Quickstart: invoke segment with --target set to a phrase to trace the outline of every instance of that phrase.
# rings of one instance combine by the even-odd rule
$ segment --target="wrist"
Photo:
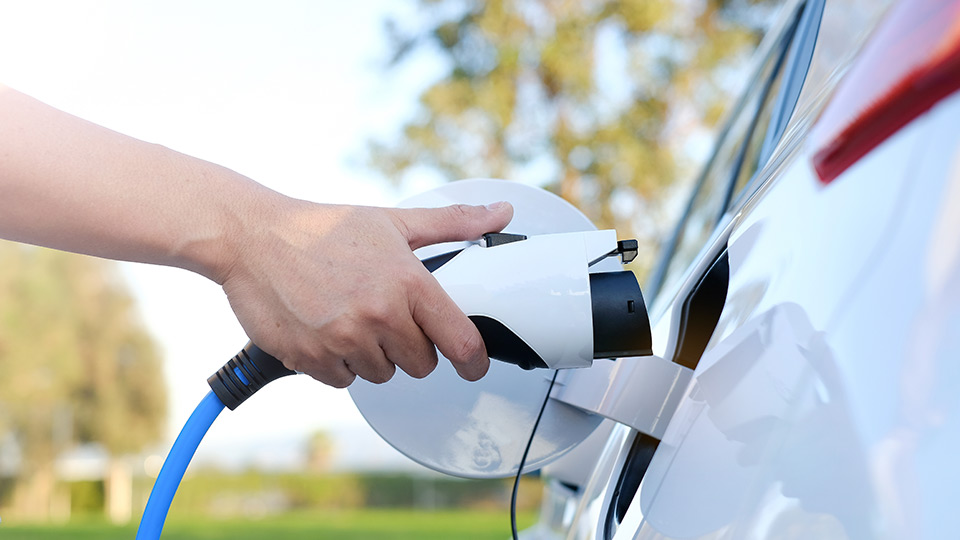
[[[202,275],[222,285],[242,260],[244,255],[263,243],[264,229],[274,223],[286,197],[234,171],[212,164],[206,164],[205,170],[199,172],[200,183],[214,188],[206,195],[207,200],[200,204],[194,220],[184,220],[187,228],[180,236],[181,240],[173,248],[174,264]]]

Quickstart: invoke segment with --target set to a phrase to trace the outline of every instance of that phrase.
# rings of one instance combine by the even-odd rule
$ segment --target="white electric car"
[[[531,440],[524,471],[542,469],[545,489],[540,521],[520,535],[527,540],[818,539],[960,538],[960,339],[960,91],[960,0],[788,0],[758,50],[752,77],[736,104],[644,291],[652,333],[652,355],[595,361],[590,368],[552,372],[493,362],[486,378],[467,384],[442,360],[433,374],[419,381],[399,373],[382,387],[358,381],[349,389],[362,414],[381,436],[409,457],[435,470],[466,477],[503,477],[515,474]],[[594,227],[575,208],[545,192],[510,182],[477,181],[448,184],[405,203],[425,206],[509,199],[517,210],[507,233],[537,234],[587,231]],[[546,310],[523,316],[539,339],[587,343],[559,324],[570,322],[567,312]],[[540,259],[509,276],[473,276],[498,303],[523,302],[512,290],[536,272]],[[450,251],[451,245],[420,249],[421,259]],[[620,264],[607,258],[590,272],[614,271]]]
[[[680,367],[670,389],[652,387],[637,376],[620,382],[616,395],[654,395],[658,400],[657,423],[635,427],[608,419],[581,445],[544,469],[545,497],[540,522],[521,536],[528,539],[769,539],[960,538],[960,258],[960,80],[960,0],[792,0],[759,47],[753,78],[735,107],[646,288],[657,357]]]

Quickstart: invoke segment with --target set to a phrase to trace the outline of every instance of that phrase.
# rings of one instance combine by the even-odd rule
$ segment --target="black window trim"
[[[739,148],[724,191],[724,199],[717,215],[714,219],[714,226],[718,223],[730,206],[734,196],[734,191],[750,145],[750,141],[758,125],[763,107],[773,85],[784,66],[792,39],[788,39],[781,50],[770,75],[764,82],[760,95],[759,105],[752,118],[746,132],[743,143]],[[794,19],[793,23],[789,26],[785,36],[795,36],[798,19]],[[763,165],[766,161],[761,158],[758,162]],[[781,98],[778,94],[777,101]],[[769,135],[769,130],[764,133]]]
[[[783,134],[795,107],[809,68],[826,0],[808,0],[797,4],[790,23],[785,26],[775,46],[769,51],[768,55],[780,54],[776,68],[780,68],[786,54],[783,78],[760,155],[760,163],[765,165]],[[681,217],[677,222],[668,240],[663,244],[658,262],[645,284],[645,291],[652,305],[661,291],[669,264],[676,250],[680,234],[692,211],[694,203],[707,178],[707,174],[717,157],[721,142],[726,138],[745,103],[749,91],[740,95],[731,115],[717,138],[710,157],[702,168],[694,189],[690,194]],[[735,166],[727,185],[724,203],[714,225],[720,222],[727,211],[744,203],[747,194],[756,191],[756,173],[739,194],[732,193],[745,153],[745,145],[740,150]],[[749,127],[746,139],[750,137],[755,128],[762,107],[758,107]],[[778,73],[775,68],[766,81],[763,96],[767,94]],[[764,61],[751,77],[752,84],[756,84],[763,71]],[[796,41],[797,47],[790,47]]]
[[[759,157],[759,163],[768,164],[774,151],[785,133],[790,119],[797,105],[801,91],[810,67],[824,9],[826,0],[807,0],[805,10],[801,15],[794,39],[796,46],[791,47],[784,74],[784,79],[781,85]],[[743,206],[746,201],[759,187],[759,178],[764,166],[761,166],[728,207],[728,211],[733,211]]]
[[[826,0],[808,0],[801,15],[794,39],[795,46],[791,48],[782,83],[760,155],[760,162],[764,164],[768,161],[784,133],[796,106],[811,63],[814,49],[818,35]]]

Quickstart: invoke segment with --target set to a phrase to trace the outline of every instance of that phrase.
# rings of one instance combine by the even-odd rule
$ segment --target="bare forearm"
[[[507,204],[484,207],[459,206],[436,209],[390,209],[325,205],[287,198],[225,168],[111,131],[57,110],[0,85],[0,237],[108,258],[176,266],[198,272],[221,284],[248,337],[289,366],[334,386],[346,386],[357,376],[379,383],[391,378],[397,365],[416,378],[428,374],[437,361],[432,341],[464,377],[473,380],[483,375],[488,365],[483,342],[475,327],[444,292],[410,250],[430,243],[474,239],[486,232],[501,230],[511,219],[513,209]]]
[[[270,200],[281,196],[225,168],[108,130],[57,110],[20,93],[0,86],[0,237],[109,258],[185,267],[220,282],[233,254],[241,217],[269,209]]]

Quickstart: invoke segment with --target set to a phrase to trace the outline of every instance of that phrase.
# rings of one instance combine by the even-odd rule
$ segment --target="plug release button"
[[[526,235],[506,233],[488,233],[483,235],[483,242],[482,243],[483,247],[489,248],[524,240],[528,239]]]

